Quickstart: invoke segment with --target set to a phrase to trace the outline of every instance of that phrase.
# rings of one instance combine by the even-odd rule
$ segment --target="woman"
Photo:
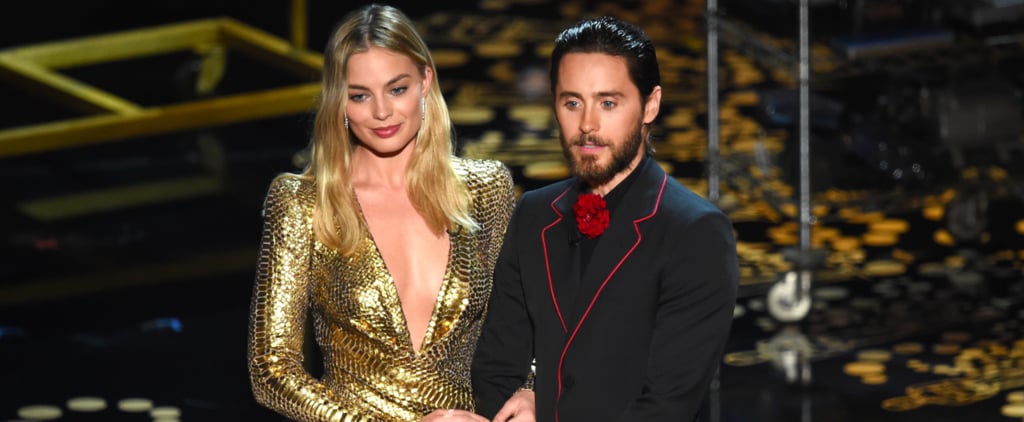
[[[514,201],[509,169],[497,161],[460,159],[452,156],[451,124],[429,51],[407,17],[391,6],[369,5],[349,15],[335,31],[326,49],[322,96],[315,123],[310,164],[301,175],[281,174],[272,182],[265,202],[263,235],[250,321],[249,369],[256,400],[290,418],[303,421],[414,421],[447,420],[487,421],[474,414],[469,369],[492,284],[493,267]],[[323,360],[324,375],[318,380],[303,369],[302,350],[304,323],[311,316]]]

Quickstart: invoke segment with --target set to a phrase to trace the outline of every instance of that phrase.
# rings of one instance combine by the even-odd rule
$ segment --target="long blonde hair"
[[[446,103],[440,91],[436,68],[428,48],[406,15],[394,7],[372,4],[350,13],[336,28],[325,50],[323,83],[320,104],[315,118],[310,161],[302,177],[314,180],[317,188],[317,201],[313,217],[314,234],[320,242],[345,254],[352,253],[366,233],[360,218],[357,203],[351,187],[350,159],[357,142],[343,123],[348,96],[347,63],[352,54],[366,51],[372,46],[386,49],[411,58],[425,78],[427,67],[435,70],[425,101],[424,119],[416,140],[414,153],[406,171],[406,190],[413,204],[434,232],[452,231],[460,227],[475,231],[478,227],[470,215],[471,198],[465,186],[453,170],[451,160],[453,152],[452,126]]]

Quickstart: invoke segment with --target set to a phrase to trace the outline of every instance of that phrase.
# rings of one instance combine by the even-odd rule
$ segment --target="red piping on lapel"
[[[653,210],[649,215],[639,218],[633,221],[635,231],[637,235],[637,239],[635,243],[611,271],[602,283],[587,307],[566,343],[560,357],[557,372],[558,391],[556,399],[555,412],[555,421],[558,422],[559,418],[558,413],[558,405],[562,392],[562,368],[567,351],[596,301],[609,281],[621,266],[631,255],[642,241],[642,235],[637,224],[651,218],[657,213],[667,180],[667,173],[663,179]]]
[[[550,262],[546,239],[546,231],[557,225],[562,219],[562,215],[555,206],[555,203],[561,199],[570,189],[566,189],[554,199],[550,205],[552,209],[558,216],[558,217],[555,221],[544,227],[541,233],[541,238],[544,255],[545,265],[552,301],[564,332],[568,332],[567,326],[561,312],[555,295],[550,267]]]

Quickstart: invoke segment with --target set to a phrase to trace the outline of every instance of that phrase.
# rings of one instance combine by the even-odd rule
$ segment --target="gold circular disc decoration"
[[[152,400],[143,398],[127,398],[119,401],[117,405],[118,409],[124,412],[133,413],[150,411],[153,407],[153,403]]]
[[[1024,417],[1024,403],[1009,403],[1011,404],[1004,405],[1001,410],[1001,415],[1008,417],[1017,418]]]
[[[469,60],[469,54],[463,50],[455,49],[435,49],[431,51],[435,64],[439,68],[454,68],[464,66]]]
[[[30,405],[18,409],[17,413],[19,418],[36,421],[53,420],[61,418],[62,412],[60,408],[56,406],[44,405]]]
[[[107,401],[98,397],[77,397],[67,400],[66,407],[70,410],[81,412],[96,412],[101,411],[107,408]]]
[[[569,170],[566,164],[560,161],[541,161],[526,165],[523,171],[525,176],[529,178],[543,180],[556,180],[565,178],[569,176]]]
[[[847,363],[844,367],[844,373],[853,376],[862,376],[872,374],[879,374],[884,372],[885,368],[883,363],[871,361],[855,361]]]
[[[910,355],[922,353],[924,351],[924,347],[921,343],[909,342],[905,342],[903,343],[899,343],[893,346],[893,352],[897,354],[904,355]]]
[[[892,355],[889,351],[878,349],[869,349],[867,350],[862,350],[857,354],[858,360],[862,361],[877,362],[886,362],[890,360]]]
[[[477,125],[487,123],[494,119],[494,113],[493,109],[486,107],[464,106],[452,106],[449,111],[452,122],[456,124],[465,125]]]
[[[475,47],[476,54],[485,58],[509,58],[517,56],[521,53],[521,48],[520,44],[513,42],[494,41],[477,44]]]
[[[181,410],[179,408],[172,406],[163,406],[159,407],[156,407],[150,410],[150,416],[154,418],[180,418],[181,414]]]

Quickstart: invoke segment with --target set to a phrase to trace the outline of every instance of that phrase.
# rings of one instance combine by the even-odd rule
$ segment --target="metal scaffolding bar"
[[[320,90],[319,77],[322,71],[322,56],[302,49],[273,35],[228,18],[216,18],[23,46],[0,50],[0,77],[34,92],[44,94],[88,116],[0,130],[0,157],[36,153],[77,146],[228,124],[305,112],[314,109]],[[294,85],[165,105],[144,107],[58,72],[63,69],[184,51],[200,53],[233,49],[300,76],[303,81]],[[220,74],[212,74],[209,82],[215,84]]]
[[[720,154],[719,137],[720,137],[718,56],[718,11],[717,0],[707,0],[706,8],[707,41],[706,45],[707,57],[707,112],[708,120],[707,137],[708,149],[707,153],[708,177],[708,199],[713,203],[717,204],[720,198]]]

